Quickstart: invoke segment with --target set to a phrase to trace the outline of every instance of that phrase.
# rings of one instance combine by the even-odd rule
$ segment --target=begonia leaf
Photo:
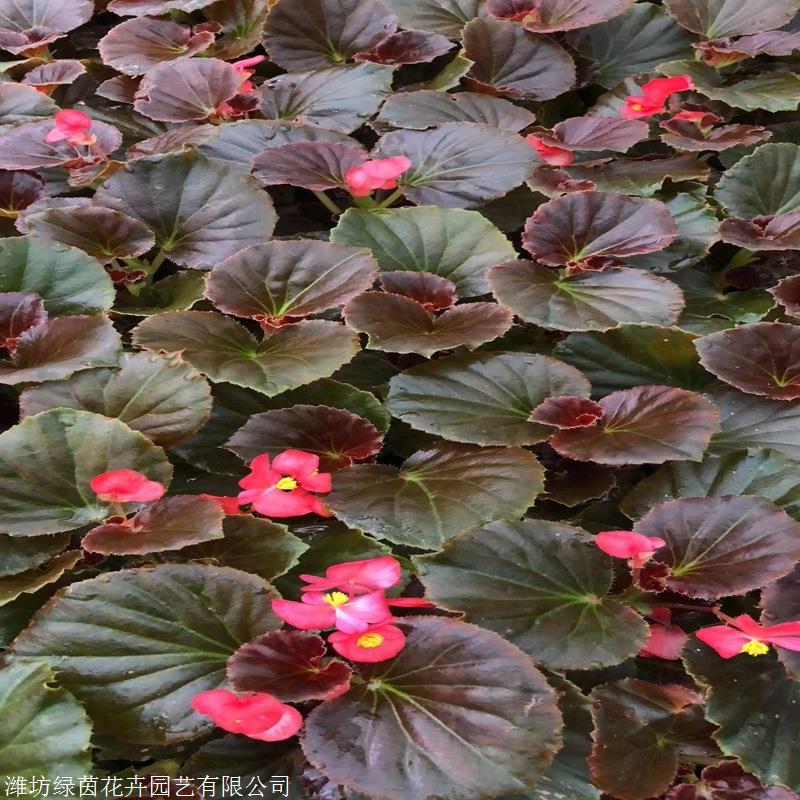
[[[470,800],[532,789],[559,746],[560,717],[554,693],[530,658],[492,632],[457,621],[431,617],[405,619],[401,624],[407,635],[406,647],[396,658],[380,664],[359,666],[358,673],[362,681],[340,697],[323,703],[309,715],[302,749],[313,765],[335,782],[390,799],[442,796]],[[457,773],[446,766],[455,761],[462,767]],[[359,724],[369,714],[370,727]],[[418,741],[412,730],[424,737]]]
[[[216,500],[186,495],[163,498],[142,509],[128,524],[106,523],[91,530],[82,538],[81,547],[88,552],[106,555],[140,555],[179,549],[211,540],[223,538],[222,524],[223,512]]]
[[[73,530],[88,524],[100,522],[107,516],[108,504],[97,499],[89,484],[96,475],[118,469],[133,469],[144,473],[148,478],[168,485],[173,471],[162,449],[118,420],[108,419],[100,415],[69,409],[56,409],[26,419],[0,435],[0,531],[15,536],[41,535]]]
[[[41,299],[37,294],[28,292],[10,292],[8,293],[0,293],[0,341],[16,340],[24,332],[30,328],[45,322],[48,316]]]
[[[238,430],[226,444],[226,448],[237,454],[245,463],[249,463],[257,456],[265,452],[274,456],[287,449],[301,450],[320,457],[320,470],[329,471],[348,466],[357,461],[370,460],[381,449],[382,437],[379,431],[367,420],[346,410],[322,405],[303,405],[299,404],[288,408],[275,409],[251,416],[244,426]]]
[[[286,69],[294,72],[340,64],[351,59],[357,53],[370,50],[388,35],[394,33],[397,27],[397,18],[384,3],[378,0],[277,0],[271,8],[267,20],[264,43],[271,61]]]
[[[705,336],[695,342],[703,367],[727,383],[747,393],[760,395],[775,399],[791,400],[800,398],[800,328],[791,324],[762,322],[743,326]]]
[[[684,659],[688,671],[703,686],[708,688],[705,711],[708,721],[720,727],[714,737],[726,754],[735,756],[743,768],[759,777],[766,784],[779,784],[800,792],[800,717],[786,711],[800,704],[800,682],[788,678],[782,665],[771,658],[754,658],[744,654],[725,660],[710,648],[699,642],[693,642],[684,649]]]
[[[80,61],[69,59],[63,59],[40,65],[27,72],[23,80],[24,84],[37,87],[48,88],[64,84],[71,84],[81,75],[86,73],[86,69]]]
[[[207,280],[206,295],[222,312],[232,315],[279,322],[283,317],[304,317],[340,307],[353,297],[369,288],[375,280],[377,269],[375,261],[364,249],[308,239],[291,241],[275,241],[247,248],[214,267]]]
[[[591,383],[595,396],[603,396],[619,389],[627,389],[658,382],[694,391],[703,390],[715,381],[701,368],[694,344],[695,336],[680,329],[638,324],[624,326],[604,332],[574,333],[556,345],[554,355],[579,369]]]
[[[687,151],[702,151],[706,150],[721,151],[733,147],[757,144],[770,138],[771,134],[761,126],[740,124],[726,125],[706,129],[690,120],[671,119],[660,122],[660,127],[668,133],[661,134],[661,140],[675,149]]]
[[[23,595],[36,593],[41,589],[58,581],[68,572],[74,568],[83,558],[83,553],[79,550],[70,550],[61,553],[48,562],[19,573],[0,579],[0,606],[11,603]]]
[[[521,353],[483,353],[471,355],[459,355],[436,360],[407,370],[391,380],[386,406],[393,415],[415,428],[450,440],[485,445],[529,445],[545,440],[553,431],[552,427],[529,421],[531,412],[547,397],[565,395],[588,396],[590,389],[588,381],[573,367],[546,356]]]
[[[613,575],[611,561],[593,543],[591,537],[579,528],[555,522],[529,519],[520,522],[494,522],[449,540],[438,554],[416,558],[428,598],[442,608],[463,613],[465,620],[499,633],[545,666],[556,669],[590,669],[616,664],[636,654],[646,638],[646,624],[636,612],[608,597]]]
[[[665,0],[666,8],[679,24],[690,31],[701,34],[708,39],[717,39],[756,33],[782,27],[794,17],[798,10],[795,0],[734,0]]]
[[[683,296],[679,288],[668,280],[637,269],[616,268],[567,274],[531,261],[519,260],[497,266],[488,273],[492,290],[500,303],[507,306],[523,319],[547,328],[569,331],[608,330],[627,323],[647,323],[655,325],[669,325],[677,322],[684,305]]]
[[[670,279],[681,287],[686,301],[685,315],[704,317],[719,316],[737,323],[754,323],[762,319],[774,306],[774,301],[766,291],[759,289],[753,289],[723,293],[710,277],[701,271],[693,269],[686,269],[670,275]]]
[[[784,511],[765,498],[742,495],[676,499],[664,502],[650,510],[636,525],[637,532],[664,539],[668,544],[654,553],[653,563],[669,567],[665,582],[670,589],[689,596],[705,599],[715,599],[723,596],[743,594],[766,585],[788,573],[800,558],[800,525]]]
[[[428,206],[371,211],[348,209],[331,232],[331,240],[335,243],[369,248],[381,269],[387,271],[400,270],[426,272],[446,278],[454,283],[460,297],[470,297],[484,294],[489,290],[485,275],[488,269],[515,256],[515,250],[507,238],[491,223],[475,211]]]
[[[721,240],[753,251],[770,250],[794,250],[800,248],[800,210],[771,217],[758,217],[753,220],[727,219],[721,223],[719,232]]]
[[[298,747],[293,741],[265,742],[234,734],[228,734],[204,743],[185,761],[181,769],[182,775],[194,776],[199,782],[210,778],[220,784],[224,776],[233,786],[239,778],[240,791],[250,785],[262,792],[261,785],[271,790],[270,778],[277,776],[286,777],[289,781],[289,791],[296,792],[306,791],[296,774]],[[282,789],[282,781],[275,786]]]
[[[781,279],[776,285],[769,290],[773,296],[783,307],[786,313],[792,317],[796,317],[800,316],[800,276],[789,276],[791,277]]]
[[[210,124],[198,124],[174,128],[135,143],[127,151],[127,156],[131,159],[188,150],[194,148],[198,149],[213,138],[219,131],[218,127]],[[139,78],[119,76],[119,80],[130,81],[135,85],[133,92],[138,88]],[[107,81],[102,86],[106,86],[111,82]],[[129,102],[133,102],[132,95]]]
[[[26,227],[29,233],[51,242],[77,247],[103,263],[107,263],[116,258],[131,258],[145,253],[156,243],[153,234],[143,222],[108,208],[88,206],[83,207],[48,208],[40,212],[27,214],[25,218]]]
[[[796,567],[793,571],[778,580],[764,589],[761,600],[761,605],[763,609],[762,624],[773,625],[797,620],[800,613],[800,570]],[[777,654],[790,676],[795,680],[800,679],[800,656],[797,652],[782,648],[777,648]]]
[[[210,0],[112,0],[108,4],[108,9],[119,16],[134,16],[139,17],[147,15],[156,16],[167,14],[174,11],[191,13],[210,5]]]
[[[526,4],[530,7],[530,11],[521,20],[526,29],[542,33],[563,31],[583,28],[598,24],[621,15],[634,4],[635,0],[567,0],[527,0]]]
[[[91,0],[68,0],[64,3],[53,0],[16,0],[4,0],[0,5],[0,48],[16,54],[45,45],[63,36],[68,32],[82,25],[90,19],[93,13],[93,5]]]
[[[341,694],[349,688],[352,669],[342,661],[333,659],[323,666],[323,658],[326,654],[325,643],[319,635],[303,630],[285,630],[267,633],[246,644],[230,657],[227,667],[228,678],[238,692],[266,692],[285,702],[300,702],[333,698]]]
[[[261,112],[267,119],[292,120],[301,123],[314,124],[342,133],[349,133],[359,127],[375,113],[384,97],[389,93],[393,69],[387,66],[365,63],[351,67],[333,67],[319,70],[296,72],[270,79],[263,84]]]
[[[205,278],[201,272],[179,272],[142,287],[137,295],[120,293],[113,311],[118,314],[138,316],[150,316],[167,311],[181,311],[190,309],[204,297]]]
[[[114,300],[114,290],[110,279],[99,262],[76,248],[46,242],[35,237],[25,236],[0,239],[0,292],[34,292],[42,298],[46,309],[51,316],[61,316],[75,314],[97,314],[109,310]]]
[[[637,120],[618,119],[611,117],[595,116],[597,117],[574,117],[563,120],[553,127],[552,132],[539,135],[539,137],[546,145],[558,147],[572,151],[588,150],[593,151],[608,150],[623,153],[639,141],[648,137],[649,130],[647,124]]]
[[[427,311],[433,312],[447,309],[454,305],[457,297],[454,283],[446,278],[426,272],[406,271],[382,272],[379,279],[380,288],[386,293],[397,295],[416,301]]]
[[[591,461],[611,465],[661,463],[672,460],[700,461],[711,437],[719,428],[719,415],[714,405],[700,394],[668,386],[650,385],[617,391],[599,400],[606,415],[599,426],[559,431],[549,440],[552,447],[562,455],[578,461]]]
[[[18,776],[26,780],[37,779],[52,781],[59,778],[76,782],[92,771],[90,748],[92,725],[83,708],[69,692],[54,684],[54,673],[48,665],[35,662],[6,664],[0,671],[0,709],[4,722],[0,738],[0,774],[7,776]]]
[[[554,98],[572,88],[575,82],[575,65],[569,53],[549,37],[528,32],[521,26],[513,22],[485,17],[480,17],[468,23],[464,29],[464,55],[474,62],[468,74],[471,79],[510,96],[542,101]]]
[[[161,313],[150,317],[139,324],[134,333],[134,340],[137,345],[153,353],[179,353],[183,359],[214,382],[222,381],[254,389],[267,395],[272,396],[329,375],[352,358],[357,349],[356,336],[341,324],[323,320],[302,321],[282,328],[259,342],[251,332],[223,314],[195,311]]]
[[[676,785],[667,796],[667,800],[797,800],[798,795],[783,787],[775,786],[766,787],[753,775],[745,772],[735,760],[727,760],[703,768],[700,781]]]
[[[213,723],[191,710],[190,699],[201,690],[220,688],[225,682],[225,662],[242,644],[278,626],[270,608],[270,598],[277,596],[271,586],[256,576],[225,567],[185,564],[119,571],[73,584],[59,592],[15,643],[14,658],[57,666],[60,682],[82,702],[91,716],[97,732],[108,732],[121,741],[143,744],[161,744],[191,739],[213,727]]]
[[[270,239],[276,222],[276,215],[270,198],[252,180],[230,169],[203,158],[178,153],[135,160],[129,168],[117,172],[99,188],[95,197],[98,203],[115,209],[143,222],[154,232],[157,243],[172,261],[183,266],[200,269],[207,268],[253,244],[259,244]]]
[[[14,217],[33,203],[45,197],[44,181],[35,174],[17,171],[0,171],[0,217]]]
[[[57,408],[70,408],[87,411],[119,419],[132,429],[139,431],[160,446],[171,447],[192,435],[206,422],[211,409],[211,394],[207,381],[189,366],[179,361],[142,353],[124,355],[119,369],[94,369],[79,371],[68,380],[51,382],[26,389],[20,397],[20,408],[23,416],[30,416]]]
[[[522,138],[510,132],[471,123],[443,123],[433,130],[419,131],[400,130],[390,132],[382,137],[375,151],[381,157],[406,156],[413,165],[399,179],[406,197],[417,205],[437,204],[446,208],[470,208],[506,194],[525,180],[534,163],[534,151]]]
[[[213,48],[213,53],[217,58],[228,59],[237,58],[250,52],[260,43],[265,22],[272,0],[218,0],[204,7],[203,14],[210,23],[222,26],[217,36],[217,40]]]
[[[443,35],[426,31],[413,30],[395,32],[383,39],[369,51],[356,54],[356,61],[369,61],[374,63],[395,65],[429,63],[453,49],[453,43]]]
[[[523,246],[542,263],[557,266],[583,262],[591,258],[625,259],[631,256],[662,250],[676,238],[678,229],[667,207],[658,200],[646,200],[602,192],[575,192],[542,204],[526,223]]]
[[[478,525],[497,519],[521,516],[543,489],[543,470],[534,455],[520,448],[482,448],[471,445],[444,443],[414,454],[399,469],[383,465],[356,465],[337,472],[331,494],[325,495],[326,503],[344,523],[380,538],[422,549],[436,549],[448,538]]]
[[[32,87],[10,81],[0,83],[0,130],[7,132],[13,126],[23,123],[38,121],[53,116],[59,108],[50,97]]]
[[[19,538],[1,534],[0,540],[0,578],[12,576],[26,571],[43,564],[63,551],[70,541],[70,537],[65,534]]]
[[[467,22],[479,16],[481,12],[481,0],[386,0],[386,4],[396,13],[403,28],[421,29],[438,33],[453,38],[460,38],[462,29]]]
[[[98,42],[98,49],[103,63],[126,75],[134,76],[144,74],[161,63],[195,55],[209,48],[214,42],[214,34],[209,31],[192,32],[190,28],[168,19],[158,19],[150,17],[139,17],[118,24]]]

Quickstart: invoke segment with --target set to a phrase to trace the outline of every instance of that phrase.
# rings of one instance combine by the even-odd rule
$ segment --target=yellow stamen
[[[277,489],[289,491],[296,489],[298,486],[297,482],[294,478],[288,477],[284,477],[278,481],[275,485]]]
[[[339,591],[334,591],[323,595],[322,599],[326,603],[334,607],[338,607],[347,603],[349,599],[348,595]]]
[[[753,656],[759,656],[767,654],[770,648],[768,644],[759,641],[755,639],[753,639],[743,644],[740,652]]]
[[[366,633],[357,638],[357,646],[364,648],[375,648],[383,644],[384,638],[381,634],[375,633]]]

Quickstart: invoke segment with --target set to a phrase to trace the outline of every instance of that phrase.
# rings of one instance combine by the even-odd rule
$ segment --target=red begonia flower
[[[251,473],[240,480],[239,484],[245,491],[239,493],[237,499],[240,504],[251,504],[255,511],[269,517],[289,517],[315,513],[323,517],[332,515],[315,493],[327,493],[332,489],[331,474],[318,472],[319,456],[297,450],[286,450],[274,458],[271,465],[268,454],[259,455],[250,462]]]
[[[95,137],[88,133],[92,126],[92,119],[84,113],[73,109],[65,109],[57,112],[53,118],[55,126],[45,137],[45,142],[53,143],[65,140],[72,146],[85,145],[91,145],[96,141]]]
[[[690,90],[695,88],[692,79],[687,75],[656,79],[648,82],[642,86],[642,95],[636,96],[629,96],[625,98],[625,105],[620,111],[621,115],[627,118],[632,119],[643,117],[649,117],[664,111],[666,101],[672,93]]]
[[[303,592],[323,592],[338,589],[349,594],[363,594],[388,588],[399,582],[402,574],[399,562],[391,556],[383,556],[378,558],[341,563],[328,567],[324,578],[306,574],[300,574],[301,579],[310,585],[301,587]]]
[[[748,615],[739,615],[731,620],[729,625],[719,625],[701,629],[696,632],[696,637],[711,647],[723,658],[730,658],[740,653],[746,653],[752,656],[764,655],[768,652],[770,643],[776,647],[800,652],[800,621],[793,621],[770,626],[762,626]]]
[[[382,661],[392,658],[402,650],[405,643],[405,636],[399,628],[391,624],[383,624],[369,627],[366,631],[356,633],[334,632],[329,635],[328,641],[338,654],[352,661],[373,663]]]
[[[422,598],[408,597],[409,598],[402,597],[400,598],[387,598],[387,604],[391,607],[420,608],[435,608],[435,604]]]
[[[283,621],[302,630],[317,630],[334,627],[346,633],[355,633],[364,631],[372,624],[391,621],[392,616],[383,591],[376,591],[365,594],[351,596],[338,590],[327,592],[307,592],[302,595],[302,603],[280,599],[272,600],[272,610]]]
[[[397,187],[397,178],[412,166],[411,162],[405,155],[391,158],[370,160],[348,170],[345,175],[345,179],[349,192],[355,197],[367,196],[376,189],[393,189]]]
[[[536,151],[543,161],[554,166],[567,166],[573,163],[574,157],[572,152],[564,148],[545,144],[538,135],[530,134],[524,138]]]
[[[671,624],[671,613],[669,609],[663,608],[654,608],[649,615],[655,620],[655,624],[650,625],[648,638],[638,654],[642,657],[657,658],[668,660],[678,660],[682,649],[689,637],[680,627]]]
[[[296,709],[279,701],[270,694],[260,693],[239,696],[229,691],[220,689],[202,692],[194,696],[191,702],[192,708],[197,712],[211,718],[217,726],[229,732],[242,734],[250,738],[267,742],[287,739],[297,734],[302,725],[302,716]]]
[[[240,508],[239,502],[237,497],[218,496],[204,493],[197,496],[207,499],[215,500],[226,515],[237,515],[243,513]]]
[[[127,469],[108,471],[96,476],[90,481],[90,486],[101,501],[112,503],[137,502],[147,502],[156,500],[163,496],[166,490],[160,482],[149,480],[145,475],[138,471]]]
[[[265,60],[265,56],[259,55],[237,61],[232,63],[232,65],[242,77],[242,83],[239,89],[239,93],[248,94],[255,91],[255,87],[249,79],[256,71],[250,68],[257,65]]]
[[[628,559],[630,567],[641,568],[646,563],[656,550],[666,545],[665,541],[658,537],[652,537],[629,531],[605,531],[597,534],[594,541],[597,546],[604,552],[614,557]]]

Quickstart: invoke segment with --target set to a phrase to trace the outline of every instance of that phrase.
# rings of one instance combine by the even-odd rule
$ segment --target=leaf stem
[[[755,254],[751,251],[745,248],[740,248],[727,265],[726,270],[746,265],[750,262]]]
[[[377,207],[379,209],[383,209],[387,208],[393,204],[398,199],[403,196],[403,191],[404,191],[402,187],[399,187],[380,203]]]
[[[322,204],[335,216],[340,216],[343,212],[330,197],[326,195],[324,191],[313,190],[313,193]]]

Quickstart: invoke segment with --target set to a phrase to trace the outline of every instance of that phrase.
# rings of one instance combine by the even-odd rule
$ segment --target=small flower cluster
[[[620,110],[620,114],[628,119],[645,118],[664,112],[666,103],[672,94],[695,89],[693,81],[687,74],[674,77],[655,79],[644,84],[641,88],[643,94],[636,96],[626,96],[625,104]]]
[[[394,623],[390,607],[431,607],[430,603],[422,599],[412,598],[386,598],[385,591],[401,581],[400,562],[389,556],[365,560],[341,563],[327,568],[325,578],[306,574],[300,576],[308,585],[302,587],[301,602],[280,599],[272,601],[273,612],[282,620],[300,630],[320,630],[336,628],[328,637],[328,642],[338,654],[353,661],[374,663],[392,658],[401,651],[405,643],[405,635]]]

